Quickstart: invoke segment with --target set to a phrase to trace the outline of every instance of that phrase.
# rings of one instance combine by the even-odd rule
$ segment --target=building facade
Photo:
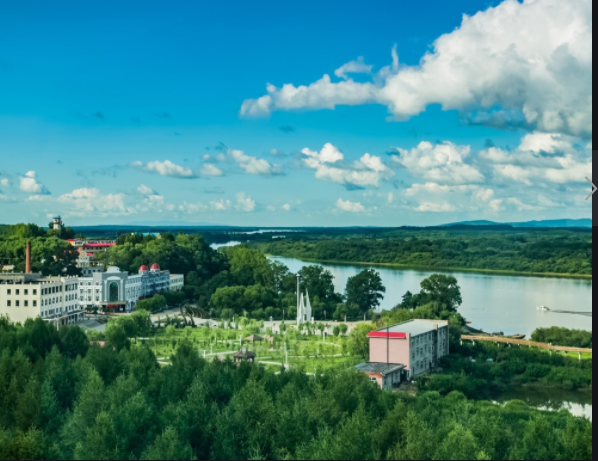
[[[184,285],[184,275],[170,274],[169,270],[162,271],[158,264],[153,264],[151,269],[144,265],[139,268],[138,274],[132,275],[122,271],[117,267],[109,267],[106,272],[93,272],[90,277],[80,277],[79,282],[79,295],[81,308],[87,310],[97,310],[103,312],[117,312],[121,313],[134,311],[138,301],[167,291],[181,291]]]
[[[184,286],[184,276],[180,274],[171,274],[170,276],[169,291],[182,291]]]
[[[449,354],[449,327],[447,321],[433,320],[413,320],[401,324],[371,332],[368,336],[370,343],[370,362],[355,367],[361,371],[373,368],[378,364],[402,366],[402,377],[407,380],[411,380],[423,374],[430,372],[438,367],[440,359]]]
[[[78,296],[78,277],[45,277],[40,274],[5,274],[0,276],[0,315],[7,315],[14,322],[23,323],[28,319],[33,319],[40,317],[46,321],[54,323],[57,327],[77,323],[85,319],[85,313],[80,306]]]
[[[404,369],[403,365],[379,363],[366,363],[355,366],[355,368],[368,376],[372,382],[376,383],[382,390],[390,390],[399,386],[402,381],[402,373]]]

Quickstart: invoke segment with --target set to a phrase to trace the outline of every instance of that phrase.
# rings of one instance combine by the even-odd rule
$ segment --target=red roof
[[[146,265],[142,265],[139,269],[140,272],[147,271],[149,270],[147,266]]]
[[[103,248],[115,246],[115,244],[113,243],[88,243],[84,244],[85,247],[98,248]]]
[[[406,334],[404,333],[389,333],[385,331],[375,331],[368,334],[368,338],[381,338],[402,339],[406,339]]]
[[[160,270],[160,266],[156,263],[154,263],[153,265],[152,263],[151,269],[154,270]]]

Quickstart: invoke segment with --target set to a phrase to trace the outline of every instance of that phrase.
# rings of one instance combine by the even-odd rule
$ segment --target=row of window
[[[16,300],[15,303],[14,307],[21,307],[21,300]],[[28,300],[24,300],[23,302],[23,306],[22,307],[30,307],[29,305],[29,301]],[[6,303],[7,303],[7,307],[13,307],[12,304],[12,300],[7,300]],[[37,307],[37,301],[35,300],[32,301],[32,305],[31,307]]]
[[[57,309],[59,308],[55,309],[50,309],[41,313],[42,318],[50,316],[58,315],[63,313],[63,309]],[[65,306],[64,312],[66,313],[79,311],[80,307],[75,305]]]
[[[41,288],[41,295],[46,295],[58,293],[62,293],[63,291],[63,286],[53,286],[55,287]],[[28,296],[30,293],[35,296],[39,293],[37,287],[32,289],[14,289],[15,295],[20,296],[22,291],[24,296]],[[77,285],[66,285],[65,290],[67,292],[76,290]],[[12,295],[13,289],[7,289],[7,295]]]
[[[23,295],[28,296],[30,290],[28,289],[23,289]],[[21,290],[19,289],[15,289],[15,294],[16,296],[20,296],[21,292]],[[32,295],[37,295],[37,289],[31,289]],[[7,295],[12,295],[12,289],[7,289]]]

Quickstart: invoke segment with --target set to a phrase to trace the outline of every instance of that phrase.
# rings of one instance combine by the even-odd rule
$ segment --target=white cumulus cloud
[[[28,171],[24,177],[20,177],[20,190],[27,193],[35,195],[50,195],[50,191],[37,179],[37,175],[35,171]]]
[[[237,202],[236,207],[237,211],[250,212],[255,211],[256,207],[256,201],[249,197],[244,193],[240,193],[236,195]]]
[[[269,176],[281,174],[281,170],[280,166],[270,164],[267,160],[247,155],[245,152],[238,150],[230,150],[229,153],[231,157],[239,166],[242,170],[248,174]]]
[[[139,161],[133,162],[131,166],[142,171],[161,175],[162,176],[187,179],[196,178],[197,174],[190,168],[175,164],[169,160],[163,161],[153,161],[145,164]]]
[[[416,148],[409,150],[397,148],[398,155],[392,155],[393,160],[409,170],[412,175],[442,184],[463,184],[482,183],[485,179],[483,174],[474,166],[466,163],[466,159],[471,155],[471,146],[461,146],[448,142],[434,145],[429,142],[421,142]]]
[[[224,172],[214,164],[207,164],[202,167],[201,172],[202,176],[220,177],[224,175]]]
[[[349,187],[365,188],[368,187],[379,187],[382,181],[390,179],[395,176],[394,172],[385,165],[380,157],[374,156],[367,153],[359,160],[350,165],[344,163],[345,158],[338,148],[328,142],[319,153],[306,148],[302,150],[304,164],[310,169],[314,169],[316,178],[333,182]]]
[[[471,16],[464,16],[459,28],[438,38],[431,51],[424,55],[418,66],[399,66],[397,54],[393,51],[393,65],[382,69],[370,82],[358,83],[347,77],[350,68],[365,70],[365,64],[349,63],[336,70],[342,81],[333,83],[329,75],[309,85],[286,84],[279,88],[269,83],[266,96],[244,101],[240,110],[242,116],[263,116],[277,110],[314,109],[332,109],[339,105],[381,104],[387,106],[397,120],[403,120],[421,113],[431,104],[440,104],[444,110],[458,110],[473,123],[509,128],[524,128],[590,137],[592,130],[592,0],[506,0],[501,4]]]
[[[150,196],[159,195],[153,189],[143,184],[142,184],[137,188],[137,192],[141,195],[146,196]]]
[[[371,74],[373,66],[365,64],[363,57],[361,55],[357,60],[348,62],[335,70],[335,75],[340,78],[347,80],[349,78],[349,74]]]
[[[345,201],[341,199],[339,199],[336,204],[337,209],[345,212],[356,213],[362,213],[366,211],[365,207],[361,203],[357,202],[352,202],[348,200]]]
[[[58,201],[67,205],[64,214],[66,216],[79,216],[83,217],[92,216],[114,216],[127,215],[136,213],[135,208],[126,204],[127,196],[121,193],[117,194],[102,194],[100,190],[96,188],[80,188],[59,197]]]
[[[416,208],[416,211],[423,212],[435,213],[448,212],[452,212],[456,211],[455,206],[447,202],[440,203],[424,202]]]

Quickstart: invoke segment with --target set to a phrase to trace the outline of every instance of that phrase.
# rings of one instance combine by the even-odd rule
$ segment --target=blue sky
[[[5,0],[0,7],[0,222],[47,222],[49,215],[61,214],[69,224],[105,224],[151,222],[174,222],[282,226],[321,225],[426,225],[471,219],[516,220],[591,217],[584,176],[591,176],[591,2],[580,0],[572,6],[566,0],[413,2],[288,1],[152,2]]]

